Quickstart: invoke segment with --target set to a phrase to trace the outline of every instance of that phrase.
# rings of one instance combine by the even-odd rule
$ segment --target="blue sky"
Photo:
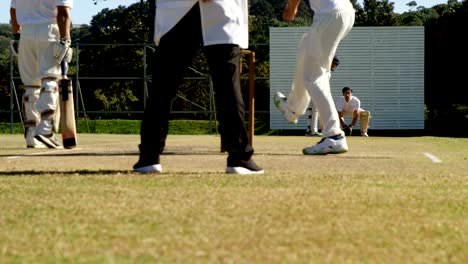
[[[72,11],[73,24],[87,24],[91,21],[92,17],[105,8],[115,8],[120,5],[128,6],[141,0],[108,0],[104,1],[100,0],[97,5],[94,5],[92,0],[74,0],[74,7]],[[1,0],[2,4],[0,4],[0,23],[9,23],[9,4],[10,0]],[[408,9],[407,3],[411,2],[411,0],[389,0],[395,3],[395,13],[401,13],[407,11]],[[415,0],[418,4],[427,7],[431,7],[438,4],[443,4],[447,3],[447,0]]]

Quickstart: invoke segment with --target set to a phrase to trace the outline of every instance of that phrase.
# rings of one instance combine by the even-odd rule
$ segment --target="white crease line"
[[[14,156],[10,156],[6,158],[8,159],[16,159],[31,156],[35,156],[47,154],[51,153],[55,153],[68,152],[76,150],[83,150],[80,148],[76,148],[72,149],[68,149],[58,150],[43,152],[41,152],[26,154]]]
[[[82,148],[75,148],[73,149],[67,149],[50,151],[46,152],[42,152],[26,154],[13,156],[6,157],[6,159],[16,159],[31,156],[35,156],[42,155],[50,153],[65,152],[67,152],[75,150],[82,150]],[[103,143],[84,145],[87,146],[97,146],[116,145],[129,144],[129,142],[106,142],[108,143]],[[191,141],[194,139],[192,138],[171,138],[173,139],[168,139],[173,142],[184,141]],[[137,145],[140,143],[136,140],[133,144]]]
[[[434,163],[442,163],[442,161],[438,158],[435,156],[431,154],[426,152],[426,153],[423,154],[430,159],[432,159],[430,160]]]

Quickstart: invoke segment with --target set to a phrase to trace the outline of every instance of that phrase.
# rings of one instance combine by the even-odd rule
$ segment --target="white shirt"
[[[345,98],[346,97],[342,96],[338,98],[336,102],[336,107],[338,112],[354,112],[354,110],[362,111],[364,110],[360,108],[360,101],[357,97],[353,96],[351,96],[349,102],[346,102]]]
[[[57,10],[57,6],[65,6],[73,9],[73,0],[11,0],[11,7],[16,9],[16,15],[18,24],[22,25],[30,23],[34,24],[37,23],[49,23],[56,24]]]
[[[353,7],[350,1],[351,0],[309,0],[310,6],[314,13],[326,13],[344,11],[348,11],[353,10]]]
[[[248,48],[248,5],[247,0],[211,0],[205,3],[200,1],[201,18],[203,38],[205,46],[219,44],[236,44],[243,48]],[[155,32],[154,41],[157,46],[161,38],[175,26],[190,10],[199,0],[157,0],[156,7]]]

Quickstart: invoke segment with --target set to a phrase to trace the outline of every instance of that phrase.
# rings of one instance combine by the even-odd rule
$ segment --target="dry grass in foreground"
[[[256,160],[267,172],[260,176],[237,176],[223,174],[226,154],[219,152],[219,136],[169,136],[167,153],[161,158],[165,173],[158,175],[139,175],[131,172],[131,167],[137,160],[138,135],[87,135],[79,137],[79,148],[72,150],[30,150],[24,148],[21,135],[0,135],[0,263],[7,263],[230,263],[468,263],[468,139],[424,137],[402,138],[375,137],[367,138],[349,137],[350,152],[342,155],[302,156],[301,147],[312,144],[318,138],[261,136],[255,137]],[[429,153],[442,161],[436,164],[424,153]]]

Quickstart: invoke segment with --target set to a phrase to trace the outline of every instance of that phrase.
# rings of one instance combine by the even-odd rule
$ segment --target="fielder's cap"
[[[339,65],[340,63],[340,61],[337,56],[335,56],[332,61],[332,65],[333,64]]]
[[[353,92],[353,90],[352,89],[348,87],[344,87],[342,90],[342,93],[344,93],[348,91]]]

